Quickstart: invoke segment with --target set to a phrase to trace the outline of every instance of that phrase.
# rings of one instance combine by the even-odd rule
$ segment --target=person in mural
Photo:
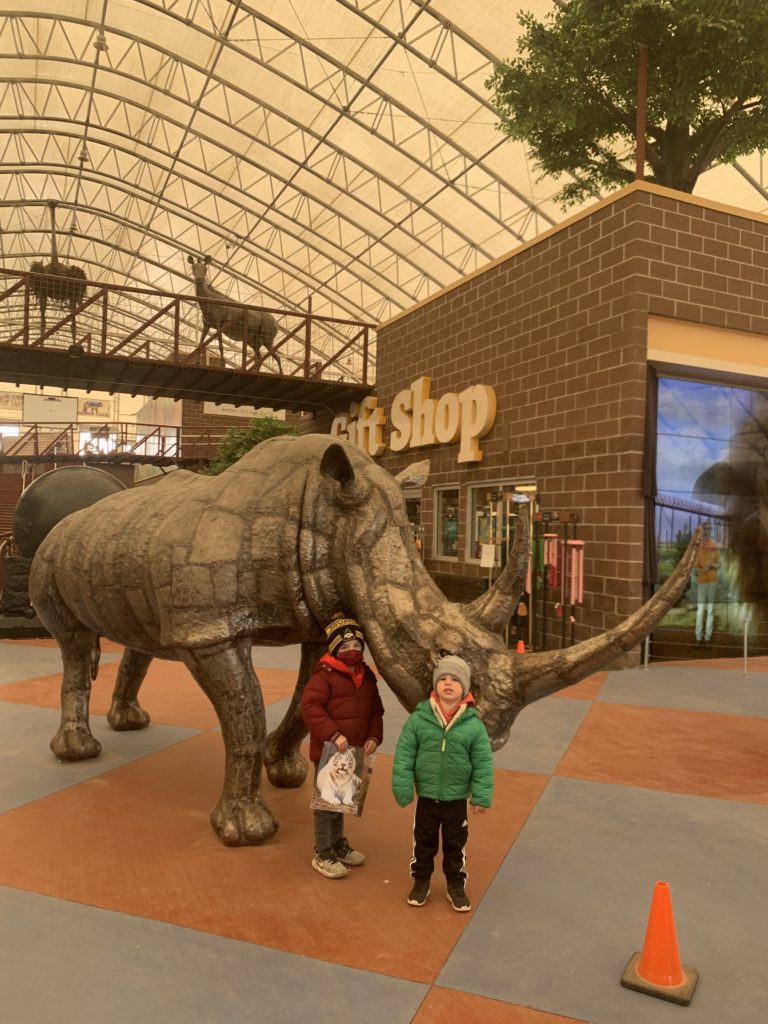
[[[701,527],[702,537],[693,570],[696,585],[697,607],[695,633],[697,643],[707,642],[711,641],[714,625],[714,608],[720,563],[720,547],[711,535],[711,527],[709,522],[704,522]]]

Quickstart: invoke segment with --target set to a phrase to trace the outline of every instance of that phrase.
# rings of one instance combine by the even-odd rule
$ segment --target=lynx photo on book
[[[374,754],[365,756],[362,747],[350,747],[344,752],[339,752],[333,743],[325,742],[318,766],[310,808],[316,810],[325,810],[352,814],[361,816],[373,768]]]

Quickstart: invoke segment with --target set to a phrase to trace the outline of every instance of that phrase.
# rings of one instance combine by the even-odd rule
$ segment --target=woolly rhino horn
[[[671,575],[655,595],[631,616],[612,630],[563,650],[528,654],[520,657],[520,663],[515,673],[526,705],[582,679],[620,655],[630,650],[649,634],[669,610],[675,605],[686,588],[700,543],[701,531],[697,529],[683,557]]]
[[[464,609],[464,617],[494,633],[501,633],[509,621],[525,589],[529,560],[529,537],[528,502],[519,504],[519,513],[516,520],[515,536],[507,565],[495,583],[483,594]]]

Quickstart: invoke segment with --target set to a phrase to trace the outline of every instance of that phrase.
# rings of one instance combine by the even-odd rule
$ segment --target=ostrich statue
[[[55,306],[68,307],[72,313],[82,302],[86,294],[86,276],[81,268],[59,262],[56,237],[56,208],[58,204],[56,200],[48,200],[51,220],[51,262],[47,264],[40,262],[33,263],[30,268],[30,288],[35,297],[40,309],[41,327],[41,337],[46,331],[46,309],[49,302]],[[74,315],[70,324],[73,344],[76,340],[76,323]]]
[[[231,301],[230,297],[214,288],[208,280],[209,256],[196,260],[191,254],[188,258],[195,286],[195,291],[203,317],[203,328],[200,341],[201,347],[211,329],[219,332],[219,345],[222,361],[224,357],[222,334],[237,341],[244,340],[256,352],[257,368],[261,365],[260,349],[264,348],[267,354],[273,354],[279,373],[283,372],[280,360],[276,353],[271,353],[271,346],[278,329],[276,319],[267,312],[225,306],[204,301],[210,299]]]

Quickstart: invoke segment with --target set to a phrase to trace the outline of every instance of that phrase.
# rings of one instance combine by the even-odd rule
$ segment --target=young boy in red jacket
[[[364,634],[360,624],[350,616],[339,614],[325,627],[328,650],[319,660],[304,689],[301,700],[301,713],[310,733],[310,760],[314,763],[316,776],[324,742],[332,742],[341,753],[353,746],[362,747],[366,756],[374,752],[383,739],[383,708],[374,674],[363,660]],[[349,872],[349,867],[362,865],[365,856],[351,847],[344,835],[344,813],[315,809],[314,816],[315,851],[311,866],[325,877],[333,879],[344,878]]]

